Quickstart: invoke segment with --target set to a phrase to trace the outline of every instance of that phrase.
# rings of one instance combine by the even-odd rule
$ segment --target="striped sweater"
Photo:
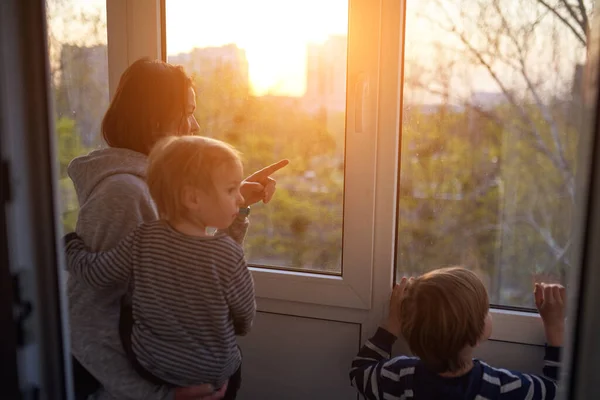
[[[494,368],[479,360],[474,360],[472,370],[462,377],[448,378],[429,372],[418,358],[402,356],[390,359],[392,346],[396,339],[394,335],[380,327],[375,335],[366,342],[352,362],[350,377],[352,384],[366,399],[404,400],[464,400],[551,400],[556,397],[557,389],[556,382],[558,375],[559,348],[546,346],[545,366],[543,370],[544,377]]]
[[[163,220],[141,225],[115,247],[107,252],[90,253],[78,235],[70,234],[65,238],[69,274],[94,289],[104,288],[120,283],[128,283],[132,289],[132,305],[133,323],[131,339],[133,351],[139,363],[154,376],[178,386],[188,386],[207,383],[220,387],[241,365],[241,357],[236,342],[236,335],[244,335],[249,331],[256,311],[253,282],[245,261],[242,248],[229,236],[224,234],[202,237],[191,237],[178,232]]]

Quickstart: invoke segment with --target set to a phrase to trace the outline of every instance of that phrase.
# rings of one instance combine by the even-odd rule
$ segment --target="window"
[[[102,0],[46,0],[51,87],[52,91],[57,150],[59,161],[59,190],[63,230],[67,232],[74,230],[78,212],[78,200],[72,183],[67,174],[67,166],[73,158],[87,153],[101,144],[100,125],[109,102],[106,13],[106,2]]]
[[[124,69],[140,57],[161,58],[184,66],[195,81],[201,134],[225,140],[243,151],[247,173],[283,158],[291,159],[290,165],[277,173],[278,192],[272,204],[253,206],[247,250],[258,298],[369,310],[372,303],[375,233],[375,199],[378,123],[380,34],[384,20],[392,19],[397,28],[400,2],[393,2],[395,12],[382,17],[382,5],[366,0],[297,3],[287,2],[206,2],[175,0],[142,3],[136,0],[47,0],[55,103],[61,173],[61,202],[65,231],[73,230],[77,216],[77,199],[65,169],[71,159],[100,146],[100,122]],[[398,108],[387,117],[396,133]],[[387,74],[397,80],[399,67],[396,62]],[[390,35],[397,44],[400,30]],[[394,247],[391,234],[385,244]],[[396,102],[399,96],[389,93],[389,98]],[[71,49],[71,57],[60,56]],[[387,205],[393,214],[393,201]]]
[[[406,274],[418,274],[443,266],[458,264],[475,270],[487,285],[492,304],[507,308],[530,309],[534,307],[532,293],[534,281],[564,282],[572,264],[571,233],[576,191],[576,165],[579,161],[578,138],[588,130],[582,105],[582,74],[585,68],[588,23],[592,10],[592,1],[584,1],[575,6],[569,3],[522,0],[513,2],[468,0],[463,1],[407,0],[402,137],[398,207],[397,279]]]
[[[167,61],[182,65],[193,77],[197,93],[197,118],[203,135],[223,140],[236,146],[243,153],[246,173],[250,173],[280,159],[290,159],[290,165],[273,175],[278,181],[276,196],[268,206],[257,204],[252,210],[250,234],[246,237],[246,256],[252,265],[334,274],[342,274],[342,222],[343,218],[346,124],[346,99],[348,28],[348,0],[321,1],[237,0],[210,2],[191,0],[167,0],[166,5],[166,35]]]

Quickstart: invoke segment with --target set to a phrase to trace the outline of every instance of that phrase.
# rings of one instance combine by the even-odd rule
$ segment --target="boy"
[[[244,201],[240,191],[242,180],[242,166],[238,153],[225,143],[204,137],[184,136],[167,138],[158,143],[150,154],[147,178],[149,190],[159,212],[160,220],[141,225],[112,250],[98,253],[89,253],[82,240],[73,233],[65,237],[69,273],[92,288],[99,289],[127,281],[132,295],[131,315],[121,315],[122,344],[139,374],[154,383],[175,386],[192,386],[209,383],[219,388],[229,379],[225,399],[234,399],[241,380],[241,356],[235,337],[249,332],[256,311],[253,282],[240,245],[227,235],[207,235],[206,227],[226,228],[232,223]]]
[[[561,285],[535,284],[535,301],[545,327],[547,340],[544,373],[543,377],[494,368],[472,357],[473,350],[480,342],[489,338],[492,330],[488,296],[485,287],[475,274],[463,268],[453,267],[436,270],[417,278],[403,279],[395,286],[391,297],[389,315],[385,324],[367,341],[353,361],[350,376],[352,384],[368,399],[436,399],[517,400],[554,399],[556,395],[556,382],[558,374],[559,348],[563,344],[565,291]],[[402,356],[390,359],[392,345],[401,334],[405,338],[412,352],[420,358]]]

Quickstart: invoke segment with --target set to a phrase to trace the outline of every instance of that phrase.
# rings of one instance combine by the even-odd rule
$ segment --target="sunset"
[[[348,2],[344,0],[325,1],[313,0],[291,2],[276,0],[261,0],[249,2],[244,0],[208,1],[186,0],[166,1],[167,52],[169,56],[188,51],[194,48],[220,46],[232,43],[245,50],[249,65],[250,82],[254,93],[259,95],[268,93],[300,96],[304,94],[306,83],[306,46],[310,43],[323,43],[330,35],[346,35],[348,27]]]
[[[0,0],[0,154],[0,192],[4,205],[0,318],[7,334],[2,341],[3,399],[126,400],[373,399],[600,400],[600,388],[594,374],[600,360],[599,331],[600,239],[600,14],[595,0]]]
[[[244,52],[248,65],[248,79],[252,92],[257,95],[271,94],[302,97],[306,90],[307,48],[308,44],[323,44],[330,36],[348,35],[348,0],[320,1],[316,0],[298,1],[259,0],[251,2],[240,0],[225,0],[217,2],[202,0],[166,0],[166,47],[169,61],[178,63],[176,56],[190,52],[193,48],[221,47],[232,43]],[[463,96],[473,91],[495,91],[499,89],[487,70],[464,57],[464,46],[455,34],[449,34],[447,26],[455,26],[476,42],[486,40],[484,33],[461,15],[464,10],[449,2],[406,0],[407,13],[405,39],[405,65],[407,77],[418,75],[423,79],[440,78],[440,73],[449,72],[443,65],[450,63],[453,69],[450,85],[453,91]],[[52,30],[58,42],[91,45],[95,43],[106,43],[106,30],[91,24],[96,18],[106,26],[106,6],[104,0],[87,0],[65,3],[49,2],[50,16],[62,14],[63,19],[53,17]],[[542,41],[552,38],[556,28],[551,22],[538,28],[544,34],[539,36],[533,49],[537,54],[530,59],[541,61],[529,65],[530,74],[543,77],[545,72],[543,65],[554,63],[559,79],[545,82],[551,91],[571,78],[571,64],[582,59],[584,51],[569,52],[573,45],[572,38],[566,35],[557,44],[565,55],[557,58]],[[523,84],[514,78],[515,71],[503,63],[494,63],[493,69],[505,81],[518,86]],[[521,18],[533,18],[539,10],[534,7],[525,7],[518,10],[510,9],[508,13],[518,13],[510,22],[518,25]],[[411,100],[421,102],[437,102],[442,101],[430,91],[414,90],[410,94]],[[86,24],[79,23],[78,13],[87,14]],[[330,62],[341,64],[345,61],[335,59]],[[564,27],[558,26],[562,33],[567,33]],[[63,26],[63,21],[68,21],[68,27]],[[63,18],[70,13],[71,18]]]

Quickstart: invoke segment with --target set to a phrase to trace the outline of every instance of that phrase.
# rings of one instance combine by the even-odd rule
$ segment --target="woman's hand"
[[[208,384],[190,387],[178,388],[175,389],[175,393],[174,400],[219,400],[223,398],[227,389],[228,384],[227,382],[217,391],[215,391],[212,385]]]
[[[276,187],[276,180],[269,176],[289,164],[289,160],[281,160],[254,173],[245,179],[241,186],[240,191],[245,200],[245,206],[249,206],[262,200],[265,204],[269,202],[275,193]]]

